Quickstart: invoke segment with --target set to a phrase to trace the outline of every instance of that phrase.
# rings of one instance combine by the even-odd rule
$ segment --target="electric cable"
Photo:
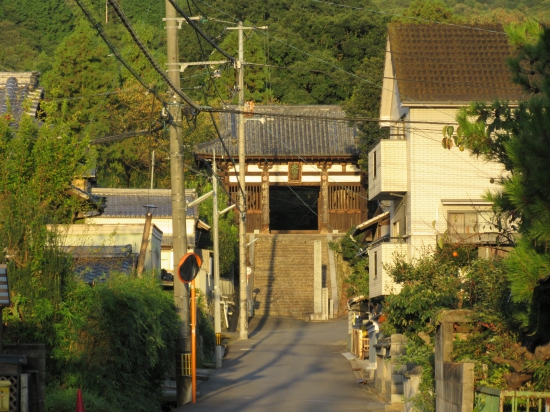
[[[202,31],[198,25],[180,8],[174,0],[168,0],[179,14],[181,15],[194,30],[197,33],[202,37],[217,50],[224,56],[230,60],[233,63],[237,60],[220,47]]]
[[[88,21],[91,25],[97,32],[112,52],[117,59],[132,75],[145,89],[152,93],[158,100],[164,104],[164,100],[158,95],[154,89],[147,85],[141,77],[124,59],[113,44],[110,41],[105,34],[100,24],[96,22],[91,14],[84,5],[81,0],[75,0],[78,5],[85,15]]]
[[[133,40],[138,46],[149,62],[155,70],[169,86],[172,90],[177,95],[195,111],[191,112],[194,116],[200,112],[201,108],[193,102],[194,101],[174,85],[174,84],[166,74],[160,67],[146,47],[141,41],[125,15],[115,0],[108,0],[110,5],[111,5],[124,26],[131,36]]]

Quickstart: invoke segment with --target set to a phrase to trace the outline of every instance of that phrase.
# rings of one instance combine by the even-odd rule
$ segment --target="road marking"
[[[251,351],[254,349],[250,348],[245,348],[247,349],[239,349],[242,351]]]

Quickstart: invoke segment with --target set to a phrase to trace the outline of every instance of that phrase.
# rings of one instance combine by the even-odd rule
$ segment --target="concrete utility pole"
[[[213,192],[213,227],[214,237],[213,241],[214,255],[214,323],[216,340],[215,353],[215,368],[222,368],[221,327],[220,298],[220,293],[219,248],[219,227],[218,223],[219,218],[218,211],[218,187],[215,150],[213,153],[213,172],[212,176]]]
[[[247,279],[246,272],[247,268],[246,259],[246,226],[247,194],[245,186],[245,170],[246,166],[245,155],[245,135],[244,130],[245,124],[243,110],[244,112],[244,58],[243,35],[243,25],[240,21],[238,25],[239,30],[238,35],[239,45],[238,49],[239,89],[239,108],[240,112],[239,119],[239,134],[238,138],[239,142],[238,148],[239,166],[239,181],[241,185],[242,192],[240,197],[239,242],[239,277],[240,281],[239,298],[240,303],[239,310],[240,340],[247,340],[248,336]]]
[[[177,407],[181,406],[192,401],[191,373],[190,369],[191,361],[190,318],[189,307],[189,293],[187,287],[177,279],[177,269],[179,261],[187,251],[186,223],[187,207],[185,196],[184,169],[181,140],[181,127],[176,127],[182,120],[181,100],[178,95],[174,94],[169,106],[171,119],[170,130],[170,161],[172,208],[173,254],[174,294],[175,305],[181,320],[181,326],[177,340],[176,369]],[[167,62],[169,66],[179,63],[178,48],[178,27],[175,9],[169,0],[165,0],[166,10],[167,52]],[[180,87],[180,70],[169,70],[168,75],[172,83],[178,88]]]
[[[239,72],[238,83],[239,93],[239,126],[238,135],[239,181],[242,192],[240,192],[239,201],[240,216],[239,223],[239,294],[239,323],[240,335],[239,339],[244,340],[248,340],[248,290],[246,252],[246,209],[247,205],[245,181],[245,170],[246,166],[245,155],[245,132],[244,128],[245,122],[243,113],[245,109],[244,94],[244,59],[243,30],[260,29],[267,29],[267,27],[244,27],[242,22],[239,22],[237,27],[227,27],[226,30],[239,30],[238,45],[238,54],[237,69]]]

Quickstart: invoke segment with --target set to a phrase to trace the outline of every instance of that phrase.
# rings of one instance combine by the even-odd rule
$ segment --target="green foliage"
[[[410,4],[408,8],[404,11],[402,17],[394,19],[394,21],[409,24],[425,24],[431,22],[445,22],[450,23],[459,21],[459,19],[453,15],[453,13],[442,0],[413,0]]]
[[[344,281],[344,285],[346,288],[346,297],[349,298],[361,295],[368,297],[369,291],[368,255],[362,252],[357,243],[351,238],[351,234],[355,228],[352,228],[338,242],[333,242],[330,244],[330,248],[341,255],[344,260],[350,265],[352,272]]]
[[[77,388],[61,388],[55,385],[51,385],[46,388],[47,395],[45,400],[46,412],[74,412],[75,408],[77,392]],[[103,412],[107,411],[114,412],[123,412],[125,409],[118,408],[110,403],[106,398],[90,391],[83,392],[83,400],[86,412]]]
[[[6,340],[15,343],[45,343],[51,356],[48,363],[49,376],[59,387],[48,400],[51,410],[62,410],[72,392],[63,390],[81,387],[90,392],[90,410],[104,410],[107,403],[110,410],[154,411],[160,409],[160,382],[174,358],[174,347],[179,321],[173,306],[173,298],[161,290],[157,280],[152,277],[132,279],[125,275],[109,277],[109,281],[92,287],[75,281],[70,258],[59,250],[60,241],[56,234],[56,224],[72,222],[76,212],[84,206],[66,193],[73,179],[88,169],[88,140],[74,136],[63,120],[65,112],[55,113],[56,104],[45,104],[46,120],[42,127],[28,117],[22,118],[17,129],[9,128],[13,121],[9,113],[0,117],[0,154],[4,160],[0,165],[0,261],[9,257],[8,267],[12,300],[12,306],[4,310],[6,329]]]
[[[223,276],[229,276],[231,272],[233,265],[237,258],[238,254],[238,228],[235,223],[235,213],[231,211],[220,216],[218,221],[219,237],[220,275]],[[211,197],[199,205],[199,215],[208,225],[212,226],[213,222],[213,197]],[[213,249],[213,234],[211,229],[210,231],[200,237],[198,248]],[[218,211],[224,210],[229,204],[227,196],[218,186]],[[201,188],[202,192],[206,193],[212,190],[212,186],[209,182]]]
[[[87,143],[85,139],[76,139],[62,122],[57,122],[54,116],[48,117],[44,126],[40,127],[27,116],[23,116],[16,130],[10,128],[13,120],[9,111],[0,118],[0,155],[3,160],[0,165],[0,260],[4,261],[9,257],[10,286],[14,304],[5,312],[9,327],[8,335],[13,342],[41,342],[52,346],[54,339],[52,324],[56,318],[57,311],[65,295],[67,284],[71,280],[70,259],[58,250],[59,241],[53,232],[48,231],[46,224],[71,222],[77,210],[85,206],[66,193],[74,177],[85,170]],[[52,108],[45,105],[44,110],[50,114]]]
[[[472,310],[474,321],[481,325],[491,325],[491,330],[464,342],[460,342],[456,354],[456,360],[474,359],[476,363],[476,379],[481,380],[484,372],[481,365],[505,347],[510,347],[512,341],[508,324],[502,321],[509,291],[504,275],[505,266],[501,259],[477,259],[476,249],[466,244],[445,244],[435,251],[428,249],[419,257],[409,261],[404,256],[396,256],[393,264],[386,268],[394,280],[401,285],[400,293],[388,295],[385,300],[381,327],[386,335],[397,333],[404,334],[407,338],[407,352],[399,362],[412,363],[422,368],[421,387],[420,393],[412,399],[416,409],[423,411],[433,411],[435,406],[433,350],[438,312],[442,310],[465,308]],[[498,378],[502,378],[502,366],[492,362],[488,384],[501,383]],[[502,340],[498,346],[494,342],[497,338]],[[494,328],[495,323],[499,325],[499,330]],[[490,355],[486,350],[494,350]]]
[[[473,328],[467,339],[455,339],[452,356],[454,361],[463,361],[474,362],[475,381],[476,385],[507,389],[507,384],[504,377],[510,371],[508,366],[494,361],[495,357],[517,360],[518,356],[515,352],[518,335],[509,328],[507,320],[502,312],[494,310],[481,310],[473,313],[471,320]]]
[[[507,261],[506,275],[510,283],[513,302],[519,304],[513,317],[518,321],[524,333],[523,339],[530,341],[535,345],[550,341],[550,333],[540,326],[542,321],[547,323],[548,303],[544,296],[537,291],[537,282],[548,274],[548,246],[550,242],[550,179],[544,169],[550,159],[550,136],[548,132],[550,125],[550,76],[546,68],[550,49],[550,30],[544,27],[535,43],[527,34],[539,32],[535,27],[524,25],[514,31],[514,40],[519,46],[517,53],[509,62],[514,82],[523,88],[527,95],[515,108],[504,102],[495,101],[491,104],[475,103],[461,112],[458,117],[460,126],[457,132],[467,148],[477,155],[501,163],[509,173],[499,179],[500,189],[485,196],[494,203],[494,208],[499,214],[510,217],[522,235],[519,247],[512,251]]]
[[[202,344],[202,351],[198,353],[198,368],[205,362],[215,362],[215,343],[216,343],[213,318],[208,315],[207,298],[201,290],[197,289],[197,336],[201,338]]]
[[[55,326],[58,339],[51,355],[58,361],[58,380],[70,388],[79,388],[101,394],[116,410],[153,411],[160,409],[162,381],[174,358],[176,337],[179,329],[179,319],[175,311],[172,296],[161,290],[157,277],[147,275],[137,279],[112,273],[106,282],[91,287],[83,283],[76,283],[61,308],[61,319]]]
[[[415,410],[425,412],[431,412],[435,411],[435,393],[434,364],[435,362],[433,341],[425,342],[417,338],[411,338],[406,341],[405,354],[399,358],[399,364],[414,364],[416,368],[420,369],[421,379],[418,389],[418,393],[410,399],[405,400],[413,403]]]

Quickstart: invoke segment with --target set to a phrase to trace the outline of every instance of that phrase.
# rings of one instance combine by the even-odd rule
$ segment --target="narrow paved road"
[[[382,410],[384,405],[356,381],[349,361],[341,354],[346,348],[347,326],[345,319],[318,323],[287,319],[262,318],[252,320],[249,326],[249,341],[233,341],[229,347],[229,351],[223,362],[223,367],[212,374],[209,380],[199,385],[197,403],[185,405],[175,411],[240,411],[268,412],[283,411],[287,412],[362,411]]]

